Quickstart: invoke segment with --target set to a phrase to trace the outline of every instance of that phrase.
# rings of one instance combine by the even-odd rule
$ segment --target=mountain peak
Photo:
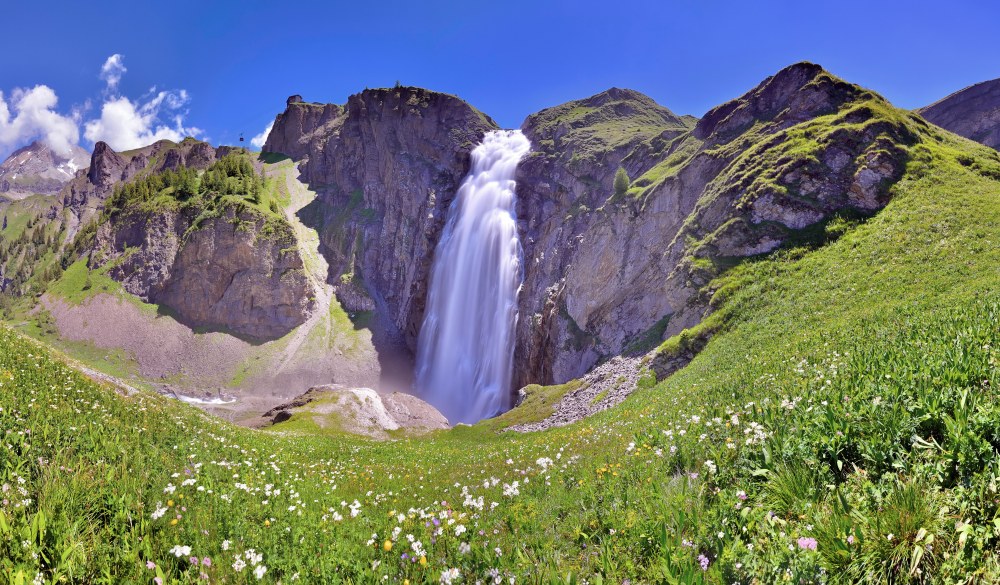
[[[100,187],[109,185],[119,178],[126,164],[126,160],[117,153],[105,142],[99,141],[95,145],[88,174],[88,177],[91,183]]]
[[[996,149],[1000,150],[1000,79],[994,79],[969,86],[917,111],[921,115],[927,120],[945,129]]]
[[[770,121],[780,116],[789,125],[834,111],[842,104],[861,95],[864,91],[859,87],[841,80],[830,74],[819,65],[808,62],[800,62],[784,68],[765,79],[754,88],[740,97],[713,108],[695,125],[694,134],[699,139],[715,138],[723,142],[741,133],[758,121]]]
[[[635,90],[613,87],[597,94],[545,109],[529,116],[521,126],[533,143],[545,141],[555,141],[567,147],[572,144],[586,151],[602,150],[606,148],[630,147],[639,142],[664,133],[674,135],[688,130],[688,123],[668,109],[656,103],[652,98]]]
[[[598,106],[612,101],[621,101],[632,100],[647,103],[655,103],[650,97],[638,91],[625,88],[612,87],[604,91],[584,99],[580,102],[588,102]]]
[[[16,199],[33,194],[55,194],[80,171],[89,165],[89,154],[80,146],[72,146],[70,152],[64,154],[56,151],[42,141],[36,141],[13,152],[0,166],[0,191],[5,197]]]

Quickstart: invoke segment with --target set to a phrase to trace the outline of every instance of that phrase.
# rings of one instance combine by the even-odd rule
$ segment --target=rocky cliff
[[[613,192],[613,179],[619,167],[635,178],[647,170],[649,161],[630,154],[655,144],[661,146],[689,131],[693,120],[679,117],[638,92],[614,88],[589,98],[547,109],[528,117],[521,128],[532,143],[532,151],[519,166],[517,177],[518,204],[525,261],[525,281],[521,292],[515,361],[515,377],[517,386],[583,374],[601,355],[593,345],[592,335],[579,327],[567,311],[566,300],[590,302],[621,286],[608,272],[615,267],[602,265],[592,254],[601,254],[601,250],[581,251],[591,247],[590,232],[595,226],[595,216]],[[566,290],[568,271],[574,271],[569,295]]]
[[[495,122],[457,97],[416,88],[399,87],[364,91],[349,98],[345,106],[310,104],[293,95],[284,113],[278,116],[263,150],[286,154],[301,162],[301,178],[320,194],[317,200],[300,214],[305,222],[319,230],[323,253],[330,264],[330,280],[337,288],[338,297],[349,312],[377,308],[389,336],[413,349],[423,315],[428,275],[434,248],[445,221],[447,209],[469,165],[469,154],[487,131],[497,128]]]
[[[676,115],[635,91],[615,89],[531,115],[521,127],[532,143],[532,151],[518,168],[519,221],[525,260],[525,281],[520,295],[515,367],[516,384],[561,382],[578,377],[608,357],[639,350],[697,324],[711,311],[711,279],[744,259],[812,238],[834,217],[864,218],[886,205],[889,185],[902,174],[920,117],[894,109],[879,96],[834,77],[815,64],[801,63],[784,69],[740,97],[711,110],[701,120]],[[351,98],[344,107],[307,104],[295,95],[277,119],[265,150],[287,153],[302,162],[303,176],[323,194],[310,213],[320,229],[332,276],[348,308],[377,308],[412,348],[421,321],[429,263],[449,203],[468,166],[468,153],[495,123],[457,98],[411,88],[366,91]],[[620,168],[632,179],[616,192],[615,176]]]
[[[906,153],[897,146],[914,140],[894,118],[898,112],[877,96],[833,77],[815,65],[804,63],[788,67],[739,98],[711,110],[689,131],[676,126],[630,144],[589,149],[585,142],[564,131],[560,142],[543,139],[535,128],[537,117],[529,117],[524,126],[539,152],[521,168],[517,191],[524,206],[526,282],[522,291],[516,362],[522,382],[559,383],[582,375],[600,360],[620,353],[645,338],[661,339],[699,323],[707,311],[710,292],[703,289],[715,274],[742,259],[773,250],[841,212],[871,214],[886,203],[886,186],[902,173]],[[590,159],[618,162],[633,178],[627,193],[613,193],[611,165],[589,165],[602,170],[595,180],[581,181],[568,162],[559,162],[540,173],[535,159],[558,159],[562,152],[587,148]],[[622,108],[596,126],[609,134],[627,135],[636,122],[634,113]]]
[[[1000,150],[1000,78],[976,84],[954,93],[928,106],[916,111],[929,121],[952,132],[994,148]]]
[[[288,98],[285,112],[278,115],[263,149],[266,152],[277,152],[298,160],[302,159],[311,155],[315,158],[321,158],[328,137],[337,131],[345,119],[343,106],[335,104],[323,104],[304,102],[301,96],[296,95]]]
[[[226,147],[215,148],[205,142],[187,138],[178,144],[164,139],[146,147],[120,153],[115,152],[104,142],[96,142],[87,173],[74,178],[63,191],[63,205],[78,218],[89,218],[103,207],[103,203],[111,195],[115,185],[128,182],[138,177],[168,170],[181,168],[206,169],[225,153]]]
[[[228,147],[215,148],[207,143],[188,138],[179,143],[163,140],[146,147],[122,153],[114,152],[105,142],[98,142],[88,159],[63,162],[53,169],[49,162],[63,160],[44,145],[37,144],[11,156],[7,171],[31,170],[44,176],[51,170],[62,182],[61,189],[53,198],[45,200],[45,209],[36,212],[37,202],[31,205],[29,222],[33,229],[8,245],[0,258],[0,289],[17,294],[27,294],[43,290],[47,282],[56,276],[59,267],[51,263],[42,270],[38,265],[50,253],[63,260],[63,269],[70,258],[78,233],[97,219],[106,201],[113,193],[115,186],[167,170],[185,168],[204,170],[226,152]],[[15,207],[4,209],[4,215],[16,224],[16,215],[27,213]],[[80,168],[67,178],[62,177],[72,168]],[[5,197],[17,198],[12,192]]]
[[[94,193],[104,194],[135,169],[159,169],[159,173],[148,172],[105,200],[105,208],[93,236],[88,263],[91,269],[105,271],[129,292],[149,302],[169,307],[181,322],[196,328],[222,330],[253,339],[278,338],[305,321],[314,295],[304,269],[293,229],[266,191],[270,190],[249,156],[230,149],[217,151],[222,157],[215,165],[216,150],[204,143],[186,141],[180,145],[165,145],[147,152],[132,153],[129,161],[100,142],[87,178]],[[203,176],[193,172],[208,167]]]
[[[222,330],[252,339],[267,339],[280,337],[305,321],[310,307],[312,293],[290,229],[268,234],[267,220],[251,210],[233,205],[227,207],[216,217],[197,223],[198,210],[127,211],[117,214],[98,228],[89,266],[96,271],[106,266],[108,275],[121,283],[124,289],[148,302],[168,307],[179,321],[197,329]]]

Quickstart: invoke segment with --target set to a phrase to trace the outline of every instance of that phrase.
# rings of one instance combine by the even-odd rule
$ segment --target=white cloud
[[[117,87],[121,78],[127,69],[124,65],[124,56],[120,54],[113,54],[106,60],[101,69],[99,77],[107,83],[107,92],[112,93],[117,92]]]
[[[0,156],[33,140],[41,139],[59,153],[68,154],[72,146],[79,143],[82,123],[85,139],[94,142],[104,140],[115,150],[127,150],[142,147],[163,139],[179,141],[188,136],[203,136],[202,129],[185,125],[186,107],[191,98],[186,90],[157,91],[155,87],[136,101],[118,94],[118,86],[126,70],[122,54],[115,54],[107,58],[100,70],[100,78],[107,84],[98,117],[83,123],[86,114],[92,107],[90,100],[73,107],[69,115],[60,114],[56,109],[58,99],[55,92],[47,86],[39,85],[29,89],[16,89],[6,96],[0,91]]]
[[[250,139],[250,143],[254,148],[262,149],[274,125],[274,121],[271,121],[265,129],[259,134]]]
[[[79,137],[78,121],[72,116],[64,116],[55,111],[58,99],[54,91],[46,85],[39,85],[29,89],[15,89],[11,94],[9,102],[0,91],[0,148],[4,150],[22,145],[34,139],[41,139],[54,150],[62,154],[68,154],[72,146],[78,143]]]
[[[85,123],[84,137],[92,142],[105,141],[115,150],[127,150],[143,147],[163,139],[179,141],[188,136],[197,136],[203,132],[196,127],[184,127],[184,109],[190,98],[186,90],[157,91],[155,86],[145,95],[134,101],[124,96],[117,95],[118,84],[126,71],[123,54],[114,54],[107,59],[101,69],[100,78],[107,83],[106,98],[101,107],[100,117]]]
[[[160,91],[146,101],[133,101],[124,96],[109,99],[102,105],[100,118],[86,122],[84,137],[92,142],[105,141],[116,151],[128,150],[145,146],[160,140],[180,141],[187,136],[197,136],[203,132],[196,127],[184,127],[184,115],[180,110],[190,101],[186,90]],[[161,114],[169,120],[170,124],[164,123],[161,119]]]

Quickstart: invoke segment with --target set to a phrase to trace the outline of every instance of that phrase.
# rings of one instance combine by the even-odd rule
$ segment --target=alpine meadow
[[[475,94],[459,96],[398,82],[326,104],[291,94],[280,113],[252,90],[233,98],[225,108],[269,110],[265,132],[246,140],[228,111],[206,130],[187,121],[198,118],[197,90],[132,90],[122,53],[85,73],[104,84],[97,102],[58,105],[52,88],[0,77],[0,329],[0,584],[120,583],[585,584],[970,584],[1000,583],[1000,80],[977,83],[918,109],[905,108],[794,53],[790,39],[783,66],[748,88],[707,69],[697,75],[738,96],[698,116],[676,113],[639,91],[617,87],[538,110],[513,128],[474,106]],[[205,84],[239,67],[251,88],[285,77],[251,45],[245,55],[223,54]],[[303,34],[294,58],[318,68],[317,46],[329,52],[315,76],[336,75],[330,58],[361,38]],[[434,46],[406,34],[364,58],[377,68],[384,50],[403,72]],[[445,48],[472,14],[423,23]],[[649,64],[634,44],[681,41],[623,39],[615,54]],[[261,27],[272,18],[248,7],[240,26]],[[826,54],[819,31],[799,54]],[[212,14],[191,37],[209,39]],[[593,82],[610,79],[596,60]],[[545,67],[576,69],[554,57]],[[477,56],[499,67],[503,55]]]

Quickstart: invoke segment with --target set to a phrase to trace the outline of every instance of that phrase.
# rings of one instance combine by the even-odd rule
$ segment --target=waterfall
[[[517,320],[517,295],[522,281],[521,250],[515,219],[515,173],[518,162],[530,149],[530,142],[519,130],[486,133],[482,143],[473,150],[471,168],[449,209],[448,220],[435,252],[424,319],[418,339],[416,381],[418,393],[447,417],[451,423],[470,423],[502,413],[510,407],[515,324]]]

